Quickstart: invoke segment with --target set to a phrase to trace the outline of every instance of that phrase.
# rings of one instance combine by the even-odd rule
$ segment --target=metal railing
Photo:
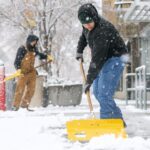
[[[150,91],[150,88],[147,87],[147,77],[149,77],[150,75],[150,73],[146,73],[146,68],[143,64],[143,66],[141,66],[137,68],[136,67],[135,73],[130,73],[126,74],[126,89],[125,87],[126,91],[125,90],[126,94],[126,105],[128,105],[128,100],[129,102],[128,95],[129,91],[133,95],[135,102],[137,108],[145,109],[146,111],[147,107],[147,92]],[[128,81],[130,77],[131,86],[128,86]]]
[[[125,76],[125,81],[126,79],[125,84],[125,93],[126,105],[128,105],[128,104],[129,96],[131,101],[132,100],[131,97],[134,97],[135,93],[135,73],[127,73]],[[130,96],[129,95],[130,92]]]
[[[147,100],[146,85],[146,67],[144,66],[142,66],[135,69],[136,76],[135,74],[135,90],[136,88],[135,92],[136,106],[138,109],[139,107],[143,109],[144,106],[144,109],[147,109]]]

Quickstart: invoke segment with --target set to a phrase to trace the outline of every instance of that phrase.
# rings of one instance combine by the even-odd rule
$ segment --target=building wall
[[[102,0],[102,16],[106,19],[108,20],[116,26],[117,24],[117,18],[115,10],[115,4],[114,6],[115,0]]]
[[[141,59],[141,63],[142,65],[146,65],[147,71],[149,74],[150,72],[150,25],[146,26],[144,30],[143,29],[140,35],[140,49]]]
[[[150,73],[150,28],[150,22],[141,22],[138,20],[139,21],[135,23],[134,21],[130,22],[124,22],[124,14],[128,11],[127,8],[131,9],[130,8],[131,3],[127,4],[124,4],[129,1],[135,2],[134,1],[136,0],[103,0],[103,13],[104,17],[105,17],[114,24],[124,39],[125,40],[129,41],[130,45],[130,62],[131,62],[128,66],[129,73],[134,73],[136,68],[142,65],[146,65],[146,69],[147,73]],[[122,98],[125,96],[125,92],[118,92],[116,94],[117,99],[118,98]],[[150,75],[148,75],[146,80],[147,86],[148,87],[150,87]],[[130,83],[131,87],[134,87],[134,81],[131,81]],[[124,75],[128,72],[124,72],[123,77],[123,87],[124,85]],[[116,2],[116,5],[114,5],[114,2]],[[141,36],[142,33],[145,36]],[[123,88],[123,91],[125,90],[124,86]],[[145,1],[150,1],[148,0],[142,0]],[[150,96],[147,98],[150,99]],[[120,3],[123,2],[125,3]]]
[[[131,36],[136,33],[137,30],[136,29],[134,26],[134,25],[124,23],[123,18],[123,14],[124,16],[125,12],[130,5],[131,4],[127,4],[115,5],[115,2],[119,2],[116,0],[102,0],[102,13],[103,17],[110,21],[112,23],[113,23],[120,33],[120,34],[124,39],[125,42],[128,38],[129,36],[133,37]],[[129,67],[131,68],[127,67],[130,69],[125,69],[123,73],[123,75],[120,82],[120,87],[117,89],[121,89],[116,92],[115,97],[121,99],[125,99],[125,84],[126,80],[125,79],[125,75],[127,70],[133,70],[131,66]],[[137,48],[133,47],[135,48],[131,47],[136,51],[137,51]],[[125,2],[127,0],[121,0]],[[135,57],[134,60],[136,59]]]

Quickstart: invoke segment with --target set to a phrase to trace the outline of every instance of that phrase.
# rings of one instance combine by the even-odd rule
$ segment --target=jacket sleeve
[[[103,65],[106,61],[108,52],[109,44],[109,40],[106,38],[108,38],[106,34],[103,36],[99,36],[97,35],[94,39],[93,43],[93,47],[92,52],[93,50],[92,57],[89,68],[87,76],[87,82],[88,84],[92,84],[94,80],[97,76]]]
[[[17,52],[17,54],[15,60],[14,65],[16,69],[20,69],[21,68],[21,64],[22,60],[24,57],[26,53],[26,51],[24,47],[23,46],[19,48]]]
[[[82,34],[79,39],[77,49],[77,54],[83,54],[83,51],[86,46],[87,46],[87,42],[84,34],[82,31]]]
[[[38,51],[38,48],[36,46],[35,51],[36,55],[38,55],[40,59],[40,60],[45,59],[47,59],[47,55]]]

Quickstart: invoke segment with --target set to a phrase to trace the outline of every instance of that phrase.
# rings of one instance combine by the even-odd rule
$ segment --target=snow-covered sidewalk
[[[58,150],[102,150],[150,150],[150,110],[146,111],[142,111],[137,109],[133,106],[125,106],[125,101],[118,100],[117,102],[122,110],[126,121],[128,126],[126,130],[130,137],[126,139],[121,138],[117,139],[112,135],[107,135],[102,137],[94,138],[87,143],[72,142],[67,139],[67,134],[65,126],[66,121],[74,119],[88,118],[89,112],[88,107],[86,103],[85,97],[83,97],[82,103],[80,106],[72,107],[60,107],[56,106],[56,107],[50,105],[46,108],[35,108],[35,112],[29,112],[25,110],[21,109],[17,112],[5,111],[7,112],[0,112],[0,149],[3,150],[51,150],[49,149]],[[97,102],[93,99],[94,105],[94,110],[98,118],[99,112],[99,107]]]

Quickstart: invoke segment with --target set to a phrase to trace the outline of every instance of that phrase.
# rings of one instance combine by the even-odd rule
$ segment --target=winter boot
[[[19,109],[19,107],[14,106],[10,109],[13,111],[18,111]]]
[[[29,111],[35,111],[31,109],[30,109],[28,105],[21,105],[21,108],[24,108],[28,110]]]
[[[34,110],[29,108],[28,106],[27,109],[27,110],[33,112]]]

